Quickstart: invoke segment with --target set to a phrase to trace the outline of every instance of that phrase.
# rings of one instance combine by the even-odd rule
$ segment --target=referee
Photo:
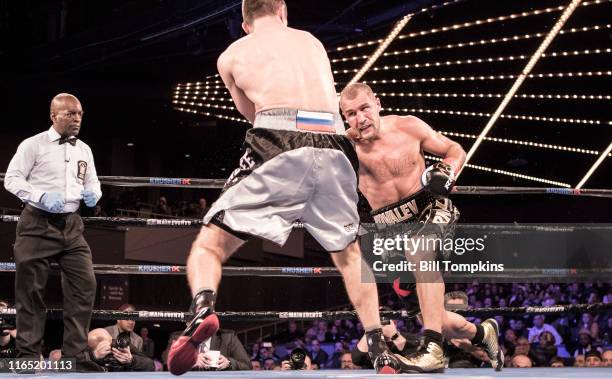
[[[26,203],[16,228],[14,255],[16,265],[15,288],[15,299],[17,315],[17,333],[16,344],[20,358],[39,359],[46,321],[46,306],[43,298],[52,260],[60,265],[62,274],[61,281],[64,300],[63,309],[64,332],[63,337],[62,358],[75,358],[77,370],[85,371],[98,370],[98,366],[89,361],[87,338],[96,290],[96,282],[93,269],[91,251],[83,236],[84,225],[77,212],[82,198],[88,207],[94,207],[102,195],[94,164],[93,154],[89,146],[77,138],[81,125],[83,111],[79,100],[71,94],[61,93],[54,97],[50,106],[51,128],[25,140],[20,144],[7,169],[4,182],[5,188]]]

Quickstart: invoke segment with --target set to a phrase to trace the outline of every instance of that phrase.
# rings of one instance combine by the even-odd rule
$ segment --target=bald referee
[[[19,352],[19,357],[36,359],[40,357],[46,317],[46,306],[43,298],[51,262],[56,262],[61,266],[64,302],[63,313],[64,328],[62,358],[76,358],[76,369],[82,371],[96,371],[99,367],[90,361],[87,351],[87,338],[96,290],[96,282],[92,265],[91,251],[82,234],[84,229],[83,221],[77,213],[82,199],[88,207],[94,207],[102,195],[94,164],[92,152],[88,145],[77,139],[83,115],[82,105],[74,95],[60,93],[53,98],[50,108],[50,117],[53,124],[49,129],[25,140],[20,144],[8,167],[4,182],[5,188],[26,204],[17,223],[14,253],[16,266],[15,287],[15,299],[17,314],[17,331],[16,346]]]

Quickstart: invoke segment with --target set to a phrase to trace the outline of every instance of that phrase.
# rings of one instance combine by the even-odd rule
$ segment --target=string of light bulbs
[[[379,67],[371,67],[370,70],[375,72],[380,71],[398,70],[419,68],[440,67],[459,65],[479,64],[484,63],[493,63],[528,59],[532,56],[527,54],[520,55],[516,55],[480,58],[473,58],[462,60],[452,60],[428,62],[399,65],[387,65]],[[541,54],[541,58],[562,57],[612,53],[612,48],[608,48],[606,49],[589,49],[581,50],[561,51]],[[361,69],[344,69],[340,70],[334,70],[332,74],[347,74],[361,71]]]
[[[497,93],[444,93],[422,92],[393,92],[387,93],[384,92],[375,94],[380,97],[403,97],[426,98],[491,98],[501,98],[505,95]],[[612,95],[558,94],[516,94],[514,98],[548,100],[612,100]],[[215,101],[232,103],[234,99],[228,98],[216,97],[198,96],[188,92],[182,93],[176,92],[173,99]]]
[[[440,77],[411,78],[409,79],[397,79],[397,78],[377,80],[363,81],[365,83],[378,84],[428,82],[462,81],[496,80],[501,80],[516,79],[518,75],[510,74],[499,74],[497,75],[474,75],[462,76]],[[529,78],[544,78],[567,77],[587,77],[608,76],[612,76],[612,71],[576,71],[574,72],[538,73],[528,75]],[[205,89],[224,89],[225,87],[222,82],[216,82],[215,80],[214,84],[220,84],[222,85],[208,86],[194,86],[196,90],[204,88]],[[346,85],[348,82],[337,82],[333,84],[341,84]],[[189,88],[188,84],[185,88]]]
[[[468,163],[463,167],[465,167],[481,171],[490,172],[506,176],[514,177],[536,182],[550,184],[558,186],[567,188],[571,188],[570,184],[544,178],[527,175],[505,170],[492,168],[485,166]],[[441,161],[441,158],[433,156],[426,155],[425,158],[429,160],[437,161]]]
[[[612,125],[612,121],[606,121],[587,119],[568,118],[560,117],[537,116],[529,115],[501,114],[500,118],[534,121],[541,121],[557,123],[563,123],[593,125],[600,125],[604,124]],[[384,111],[397,112],[403,112],[408,114],[413,113],[439,114],[459,116],[488,117],[491,117],[493,113],[464,111],[451,110],[435,109],[413,108],[404,108],[390,107],[388,108],[383,108]]]
[[[501,74],[497,75],[481,75],[477,76],[473,75],[465,76],[437,77],[412,78],[408,79],[399,79],[395,78],[389,79],[363,81],[364,83],[371,84],[387,84],[406,83],[429,82],[449,82],[472,81],[505,80],[516,79],[519,75],[510,74]],[[589,77],[612,76],[612,71],[580,71],[578,72],[566,72],[548,73],[530,74],[526,77],[533,78],[544,78],[567,77]],[[343,84],[341,81],[337,84]]]
[[[401,39],[411,38],[443,32],[459,30],[460,29],[488,24],[504,21],[561,11],[565,9],[565,6],[561,5],[562,6],[543,8],[500,16],[474,20],[475,21],[464,22],[416,32],[412,32],[404,35],[400,35],[396,38]],[[343,46],[337,47],[331,51],[333,52],[340,52],[373,45],[380,43],[384,40],[381,39],[367,41],[350,44]],[[592,1],[586,1],[581,4],[581,6],[589,6],[612,1],[612,0],[594,0]]]
[[[375,94],[380,97],[393,97],[436,98],[501,98],[505,95],[498,93],[474,93],[422,92],[380,92]],[[612,95],[590,94],[516,94],[514,98],[549,100],[612,100]],[[175,100],[179,98],[196,100],[198,93],[184,92],[176,91],[174,95]],[[219,101],[226,102],[232,102],[231,97],[221,98],[223,97],[211,97],[203,96],[198,99],[205,100]],[[207,92],[198,92],[205,95],[211,94],[216,95],[220,95],[224,94],[229,95],[229,91],[221,91]]]
[[[410,49],[386,51],[382,56],[395,56],[405,54],[410,54],[433,51],[443,49],[450,49],[501,43],[517,41],[543,37],[547,34],[545,33],[536,33],[532,34],[525,34],[500,37],[488,39],[484,39],[441,45]],[[597,30],[610,29],[612,28],[612,24],[601,24],[599,25],[594,25],[581,27],[577,27],[561,30],[559,34],[567,34]],[[330,60],[331,63],[344,62],[367,59],[370,55],[359,55],[349,57],[335,58]]]
[[[418,98],[422,97],[429,98],[501,98],[505,95],[498,93],[448,93],[426,92],[382,92],[375,94],[380,97],[414,97]],[[550,100],[612,100],[612,95],[595,95],[591,94],[587,95],[583,94],[517,94],[513,97],[520,98]]]
[[[494,137],[485,137],[484,140],[489,141],[507,144],[526,146],[562,151],[580,153],[592,155],[598,155],[601,153],[596,150],[565,146],[560,145],[548,144],[530,141],[526,141]],[[453,137],[472,139],[478,138],[478,136],[474,134],[470,134],[447,131],[439,131],[441,134]]]
[[[450,0],[440,4],[435,4],[431,6],[426,8],[422,8],[416,12],[410,13],[404,16],[404,18],[410,19],[411,18],[419,14],[420,14],[435,10],[464,1],[465,0]],[[372,42],[370,45],[374,44],[379,43],[379,44],[384,42],[384,39],[380,39]],[[328,50],[328,52],[334,51],[332,50]]]
[[[530,73],[563,26],[571,16],[577,7],[581,4],[582,0],[572,0],[563,11],[563,12],[544,39],[533,54],[504,97],[499,105],[493,113],[485,126],[482,130],[479,135],[466,154],[465,163],[469,163],[480,145],[495,124],[497,120],[503,116],[502,114],[516,93],[528,77]],[[461,176],[461,170],[457,173],[456,177]]]
[[[580,181],[577,185],[576,188],[578,189],[582,188],[584,184],[588,181],[595,171],[600,165],[603,161],[605,157],[610,155],[610,153],[612,150],[612,141],[608,146],[602,153],[598,158],[595,163],[591,166],[585,175]]]

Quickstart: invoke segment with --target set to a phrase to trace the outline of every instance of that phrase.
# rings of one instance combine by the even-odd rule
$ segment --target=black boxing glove
[[[442,196],[446,196],[450,193],[454,183],[454,170],[450,164],[443,162],[438,162],[426,168],[421,177],[421,183],[427,190],[436,195]]]

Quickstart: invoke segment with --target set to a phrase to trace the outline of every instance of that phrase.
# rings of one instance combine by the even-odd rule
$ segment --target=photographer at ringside
[[[5,358],[17,358],[16,340],[16,330],[15,326],[4,319],[0,318],[0,359]],[[0,310],[9,308],[10,304],[6,301],[0,299]]]
[[[288,360],[281,361],[281,370],[313,370],[312,363],[311,359],[307,351],[303,349],[298,347],[293,349],[290,354]]]
[[[92,360],[109,371],[113,372],[118,371],[155,371],[155,366],[153,360],[147,357],[130,343],[130,335],[126,332],[122,332],[118,334],[116,339],[113,339],[107,330],[99,328],[93,330],[88,333],[88,345],[91,350]]]
[[[121,333],[128,333],[130,337],[130,343],[132,347],[132,352],[136,351],[142,354],[143,350],[143,339],[139,335],[134,332],[135,324],[135,320],[117,320],[116,324],[103,328],[110,334],[113,339],[117,339],[117,336]],[[126,312],[135,311],[135,307],[130,304],[123,304],[117,309],[122,312]]]

